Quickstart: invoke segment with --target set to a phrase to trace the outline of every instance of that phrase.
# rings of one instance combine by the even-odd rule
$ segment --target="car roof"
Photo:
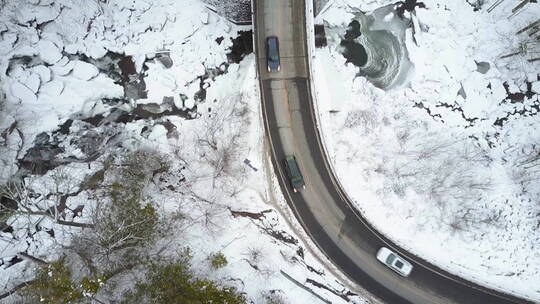
[[[410,272],[410,271],[413,267],[411,263],[407,261],[407,260],[391,250],[385,247],[381,247],[378,251],[377,253],[377,257],[385,260],[385,262],[389,255],[394,255],[396,259],[393,259],[392,264],[394,265],[399,261],[404,264],[403,265],[400,269],[404,270],[404,272]]]
[[[289,167],[290,167],[291,171],[296,170],[294,171],[299,171],[296,160],[294,156],[288,156],[286,159],[287,162]]]

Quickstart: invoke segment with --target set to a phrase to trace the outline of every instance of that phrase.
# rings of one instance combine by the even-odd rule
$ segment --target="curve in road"
[[[373,229],[352,205],[334,176],[325,153],[317,126],[317,121],[310,86],[305,13],[306,7],[304,0],[253,0],[252,6],[254,13],[254,41],[261,92],[262,106],[266,135],[270,143],[272,162],[285,198],[306,231],[322,252],[351,279],[387,303],[413,303],[417,304],[450,303],[498,304],[517,303],[531,303],[514,296],[488,289],[448,273],[401,249],[388,239]],[[391,248],[409,260],[415,268],[408,278],[401,277],[376,260],[375,255],[378,249],[383,246]],[[283,159],[290,154],[295,155],[306,181],[306,189],[297,193],[293,192],[284,173]],[[265,38],[274,35],[280,38],[281,72],[267,73],[265,53]]]

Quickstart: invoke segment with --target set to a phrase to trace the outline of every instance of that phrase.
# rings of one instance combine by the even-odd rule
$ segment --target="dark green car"
[[[302,175],[300,171],[296,160],[294,156],[290,155],[292,156],[287,156],[285,160],[285,165],[290,182],[294,191],[295,192],[296,192],[301,189],[305,189],[305,183]]]

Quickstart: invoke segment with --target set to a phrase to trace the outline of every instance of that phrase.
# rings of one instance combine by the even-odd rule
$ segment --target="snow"
[[[31,73],[27,79],[26,82],[26,84],[31,91],[35,94],[36,94],[40,86],[41,82],[40,77],[39,75],[35,73]]]
[[[485,7],[475,13],[467,1],[426,1],[427,9],[417,8],[413,17],[418,45],[412,41],[411,29],[406,32],[408,56],[415,67],[408,87],[382,91],[362,77],[356,77],[357,68],[346,63],[339,51],[339,38],[334,33],[343,33],[357,10],[369,12],[392,2],[388,1],[365,2],[337,0],[316,21],[330,28],[329,47],[314,51],[312,69],[321,127],[334,169],[347,193],[365,217],[379,230],[405,249],[454,274],[483,285],[540,302],[540,269],[535,261],[540,258],[539,236],[537,228],[539,191],[537,163],[533,157],[537,152],[539,121],[537,117],[538,95],[524,96],[523,101],[512,102],[507,99],[506,84],[510,93],[526,92],[529,80],[532,92],[538,92],[539,62],[527,62],[538,54],[532,49],[508,58],[500,57],[520,50],[528,35],[516,35],[517,30],[536,20],[540,12],[540,5],[531,3],[516,17],[509,18],[512,4],[504,2],[488,14]],[[485,71],[478,71],[478,62],[487,62],[491,67]]]
[[[36,102],[37,98],[32,89],[25,85],[17,81],[16,81],[11,84],[10,91],[12,95],[22,101],[29,102]]]
[[[537,81],[532,83],[531,91],[536,92],[534,93],[540,94],[540,81]]]
[[[73,71],[73,76],[78,79],[87,81],[92,79],[98,75],[99,71],[97,67],[89,63],[78,60],[76,60],[75,62],[74,60]]]
[[[75,66],[75,62],[71,61],[66,57],[64,57],[59,61],[55,65],[51,66],[51,69],[56,75],[61,76],[65,76],[69,74],[73,70]]]
[[[59,96],[62,92],[64,88],[64,84],[62,80],[61,80],[56,79],[52,81],[45,84],[42,87],[40,91],[40,96],[52,98],[55,98]]]
[[[205,12],[202,14],[201,15],[201,22],[206,25],[207,23],[208,25],[209,17],[209,12],[205,11],[207,12]]]
[[[17,40],[17,35],[12,33],[2,33],[2,40],[0,40],[0,54],[4,54],[4,52],[12,48],[14,44]]]
[[[37,49],[38,49],[41,59],[45,62],[49,64],[54,64],[59,61],[62,57],[62,55],[61,51],[53,42],[46,40],[40,40],[38,43]]]
[[[57,6],[48,5],[47,3],[42,3],[38,0],[35,0],[33,4],[40,4],[39,6],[30,6],[30,5],[18,7],[14,12],[17,21],[21,24],[29,23],[33,21],[39,24],[49,21],[53,20],[57,17],[60,12],[60,8]],[[46,2],[45,0],[41,2]],[[32,3],[32,1],[29,2]]]
[[[51,81],[51,72],[49,68],[43,65],[39,65],[32,68],[32,71],[39,75],[40,82],[42,83],[46,83],[50,81]]]
[[[170,247],[160,254],[164,258],[173,257],[188,244],[193,249],[195,269],[203,276],[209,276],[220,283],[237,287],[256,303],[264,302],[261,295],[274,289],[294,303],[314,303],[317,298],[282,275],[281,270],[333,303],[347,303],[341,296],[308,283],[306,279],[313,279],[340,294],[359,287],[345,279],[317,249],[301,229],[280,195],[264,145],[259,96],[254,54],[246,56],[241,63],[228,65],[228,73],[205,80],[206,101],[196,101],[194,95],[200,88],[199,77],[227,62],[226,54],[239,30],[250,29],[233,25],[221,17],[210,12],[198,0],[185,0],[180,6],[176,0],[132,1],[41,0],[41,1],[8,1],[0,12],[0,21],[8,24],[2,37],[10,39],[0,50],[0,87],[6,94],[6,102],[0,106],[0,133],[7,138],[0,147],[0,180],[4,181],[17,171],[17,162],[39,144],[56,145],[62,150],[54,159],[62,161],[77,160],[49,170],[43,175],[26,174],[26,184],[46,199],[35,203],[48,208],[59,191],[74,192],[85,178],[103,168],[109,158],[144,148],[163,153],[172,161],[171,172],[159,176],[145,190],[161,214],[168,219],[183,213],[188,219],[164,228],[168,236],[160,241]],[[4,262],[23,251],[49,261],[59,258],[64,249],[81,230],[60,225],[48,218],[29,216],[9,219],[16,232],[12,234],[2,232],[0,240],[0,257]],[[132,57],[137,71],[143,73],[147,97],[127,99],[124,90],[125,81],[109,71],[110,58],[103,58],[109,52]],[[12,266],[0,265],[0,286],[5,290],[32,277],[34,263],[23,261]],[[146,107],[163,111],[171,111],[170,97],[179,108],[192,109],[195,119],[186,119],[179,115],[126,118],[126,122],[116,122],[114,116]],[[97,201],[92,191],[84,191],[67,199],[66,204],[69,210],[85,205],[77,220],[88,220]],[[219,271],[210,269],[208,255],[222,251],[230,263]],[[221,174],[215,167],[223,149],[231,149],[229,162]],[[232,216],[230,211],[265,212],[260,220]],[[168,52],[174,65],[168,68],[155,59],[155,52]],[[128,274],[118,285],[122,288],[133,283],[134,274]],[[53,20],[38,31],[32,24],[33,20]],[[366,303],[361,296],[348,295],[351,303]],[[288,242],[272,236],[270,232],[279,232],[293,241]],[[215,131],[213,146],[204,144],[205,136],[212,136]],[[49,195],[60,181],[65,181],[53,196]],[[85,160],[92,152],[100,155],[96,160]],[[66,211],[66,219],[74,219],[74,212]],[[43,158],[50,157],[45,150],[38,150]],[[11,20],[18,20],[30,26],[13,24]],[[214,40],[219,37],[225,38],[219,46]],[[54,229],[54,239],[47,233],[47,229]],[[128,75],[133,82],[138,75]],[[183,103],[180,95],[188,97]],[[253,252],[261,252],[255,259]]]

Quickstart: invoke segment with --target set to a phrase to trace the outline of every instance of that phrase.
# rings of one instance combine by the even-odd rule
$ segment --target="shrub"
[[[218,253],[213,254],[211,258],[211,264],[213,269],[218,269],[224,267],[228,264],[228,262],[225,256],[222,252],[218,252]]]
[[[282,290],[271,290],[263,292],[262,296],[265,304],[286,304],[288,303],[286,299],[282,294]]]
[[[189,262],[186,258],[185,260],[170,263],[160,264],[151,264],[143,280],[136,283],[134,290],[124,294],[123,303],[157,303],[180,304],[202,303],[225,304],[241,304],[246,303],[246,298],[233,287],[225,286],[220,286],[211,280],[194,278],[190,268]]]
[[[110,194],[111,204],[102,206],[98,211],[96,219],[96,231],[99,238],[99,242],[100,246],[110,251],[126,248],[135,247],[152,239],[159,221],[159,217],[154,207],[150,203],[143,204],[140,199],[136,196],[128,194],[128,191],[121,184],[114,183]]]
[[[32,303],[37,302],[48,304],[67,303],[78,303],[83,302],[84,298],[92,298],[106,282],[105,277],[83,277],[79,283],[73,281],[72,274],[65,262],[65,257],[54,262],[47,264],[41,265],[37,270],[35,279],[20,291],[21,296],[31,299]]]
[[[22,290],[22,295],[30,298],[38,302],[47,304],[68,303],[75,303],[79,301],[83,298],[83,293],[78,289],[76,284],[72,281],[71,272],[64,262],[64,258],[38,268],[35,280],[29,285]]]

